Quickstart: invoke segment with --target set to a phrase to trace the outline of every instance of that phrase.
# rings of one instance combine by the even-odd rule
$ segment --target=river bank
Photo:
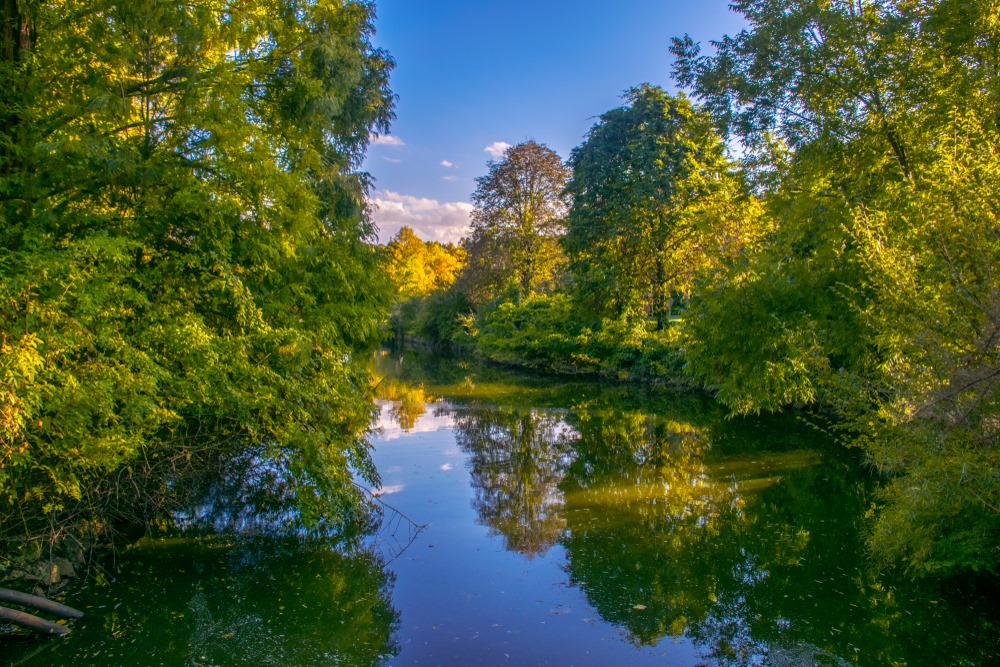
[[[541,295],[535,294],[518,303],[505,302],[476,316],[455,313],[451,319],[463,322],[461,326],[442,327],[438,322],[444,315],[434,318],[422,311],[437,304],[432,298],[426,305],[418,297],[407,307],[397,307],[392,324],[394,344],[426,352],[463,354],[493,363],[567,376],[586,376],[615,381],[638,381],[673,391],[705,391],[705,386],[685,370],[684,352],[678,331],[679,318],[673,318],[665,329],[657,329],[653,320],[605,321],[598,325],[586,325],[575,318],[571,301],[564,295]]]

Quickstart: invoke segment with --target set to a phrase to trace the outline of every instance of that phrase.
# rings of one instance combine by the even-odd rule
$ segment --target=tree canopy
[[[374,479],[364,436],[373,410],[366,382],[348,363],[352,351],[377,342],[389,297],[365,204],[368,177],[357,172],[371,131],[385,131],[392,116],[391,57],[372,45],[373,3],[347,0],[255,0],[225,6],[206,2],[5,2],[0,49],[4,122],[0,134],[0,406],[0,520],[7,529],[48,525],[47,516],[125,520],[171,508],[192,485],[177,481],[199,477],[241,448],[255,447],[262,466],[292,474],[291,492],[304,519],[335,519],[357,503],[349,466]]]
[[[715,55],[703,55],[689,37],[674,41],[678,77],[711,109],[721,128],[742,142],[777,231],[767,248],[703,294],[690,319],[689,367],[718,388],[720,397],[743,412],[818,401],[838,411],[850,440],[864,448],[873,464],[889,477],[872,533],[873,552],[887,560],[901,559],[919,571],[1000,566],[1000,492],[995,423],[1000,404],[1000,293],[995,274],[1000,258],[996,203],[998,91],[995,74],[1000,43],[996,3],[878,1],[862,3],[792,2],[785,0],[744,0],[733,5],[748,19],[749,29],[718,42]]]
[[[388,263],[387,269],[391,281],[396,288],[398,298],[403,300],[416,296],[426,296],[435,291],[449,288],[454,282],[465,264],[466,253],[464,248],[420,239],[411,228],[405,226],[387,243]]]
[[[711,214],[711,201],[724,189],[733,187],[723,144],[714,131],[711,118],[682,97],[672,97],[660,88],[646,84],[629,90],[625,105],[603,114],[568,161],[574,172],[566,190],[572,199],[564,242],[579,299],[599,315],[612,318],[649,309],[661,329],[665,324],[674,292],[687,292],[699,269],[704,268],[716,227],[722,228],[722,220]]]
[[[570,172],[556,153],[543,144],[530,140],[508,148],[501,159],[488,162],[488,173],[476,179],[477,187],[472,196],[474,207],[470,232],[462,243],[468,252],[468,265],[464,275],[464,287],[475,303],[495,298],[510,289],[522,297],[534,292],[548,292],[554,288],[564,259],[557,238],[562,234],[567,205],[563,191]]]

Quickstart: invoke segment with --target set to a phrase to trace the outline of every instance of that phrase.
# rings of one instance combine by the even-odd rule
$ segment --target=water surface
[[[381,526],[362,546],[256,538],[182,538],[142,541],[118,565],[116,578],[72,592],[90,613],[65,639],[4,641],[8,664],[147,665],[764,665],[991,665],[1000,660],[995,593],[970,582],[915,581],[871,568],[863,552],[864,515],[872,503],[872,483],[855,457],[803,417],[727,420],[712,401],[643,389],[515,373],[459,361],[388,352],[376,364],[381,400],[380,432],[372,441],[383,484],[375,492],[387,506]]]

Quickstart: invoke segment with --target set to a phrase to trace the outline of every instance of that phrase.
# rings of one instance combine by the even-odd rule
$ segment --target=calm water
[[[586,665],[789,666],[824,665],[1000,665],[997,595],[966,582],[917,582],[872,570],[863,554],[863,517],[872,502],[871,487],[855,457],[801,419],[726,420],[715,405],[698,397],[673,398],[645,390],[524,375],[460,362],[394,354],[378,359],[382,410],[373,452],[383,479],[379,497],[388,505],[380,529],[359,547],[249,537],[154,540],[139,544],[118,561],[115,579],[72,589],[70,601],[89,613],[65,639],[4,639],[2,665]]]

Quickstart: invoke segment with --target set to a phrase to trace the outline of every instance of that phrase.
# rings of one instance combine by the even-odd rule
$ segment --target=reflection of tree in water
[[[572,443],[576,435],[557,414],[547,412],[490,408],[461,410],[456,416],[456,441],[468,454],[472,485],[475,490],[474,505],[481,523],[489,528],[492,534],[503,535],[507,549],[531,557],[542,554],[558,541],[564,532],[563,497],[558,487],[571,460]]]
[[[428,395],[423,385],[416,385],[392,379],[382,379],[377,386],[377,398],[392,402],[389,411],[390,417],[405,431],[412,429],[419,418],[427,412],[427,404],[436,401],[435,397]]]
[[[653,645],[668,637],[685,638],[698,647],[705,665],[790,667],[806,665],[991,664],[996,660],[995,626],[985,627],[975,606],[931,605],[940,616],[927,615],[928,601],[943,597],[932,583],[889,578],[871,570],[865,560],[859,519],[867,508],[866,484],[849,452],[827,448],[822,438],[784,418],[726,421],[712,404],[601,385],[541,385],[536,378],[450,365],[435,368],[434,391],[458,406],[456,436],[469,457],[479,519],[520,553],[539,554],[558,541],[566,548],[568,574],[602,618],[618,626],[637,645]],[[467,407],[480,400],[517,405],[515,409]],[[423,381],[416,363],[403,367],[413,385]]]
[[[600,410],[579,412],[573,422],[581,434],[577,456],[563,486],[567,499],[567,547],[571,577],[606,620],[621,625],[636,644],[653,644],[666,635],[679,636],[708,615],[708,610],[720,593],[717,568],[720,558],[731,567],[741,562],[738,542],[720,537],[743,521],[741,500],[731,485],[712,481],[703,457],[710,444],[704,432],[687,422],[671,420],[637,411],[623,412]]]
[[[391,602],[393,578],[380,558],[364,551],[344,553],[324,545],[256,539],[231,542],[221,539],[210,541],[154,542],[130,553],[117,581],[110,589],[98,589],[94,612],[88,615],[104,621],[99,641],[85,644],[86,655],[73,656],[76,645],[71,642],[57,648],[59,665],[83,658],[87,665],[168,664],[249,666],[333,664],[358,667],[382,664],[400,651],[394,637],[400,619]]]
[[[172,524],[186,534],[220,534],[315,537],[345,539],[350,535],[357,541],[365,533],[377,528],[381,519],[380,508],[354,486],[348,485],[334,495],[317,489],[305,494],[301,491],[303,477],[293,451],[265,443],[255,446],[247,446],[232,456],[220,460],[215,468],[207,469],[200,485],[186,490],[191,499],[186,507],[172,515]],[[308,522],[303,516],[302,509],[317,509],[318,518]]]
[[[741,432],[730,424],[699,429],[686,422],[638,413],[580,410],[567,417],[579,433],[575,458],[564,479],[566,531],[564,539],[570,576],[605,620],[622,627],[636,645],[653,645],[665,637],[686,637],[699,647],[707,664],[735,667],[746,665],[847,665],[862,649],[871,665],[907,664],[893,635],[918,622],[903,614],[899,598],[866,567],[855,518],[863,514],[865,501],[855,469],[845,461],[821,457],[816,451],[772,451],[780,434]],[[721,458],[711,450],[721,428],[729,439],[742,440],[742,450]]]
[[[433,399],[427,396],[423,387],[412,387],[405,391],[398,392],[399,397],[392,405],[389,411],[390,415],[404,431],[408,431],[414,427],[418,419],[427,412],[427,403]]]
[[[855,540],[837,527],[838,515],[858,516],[862,498],[851,486],[849,471],[818,465],[818,453],[759,451],[765,443],[747,441],[744,452],[720,459],[711,452],[715,432],[681,418],[589,405],[566,412],[461,407],[456,418],[458,442],[468,454],[479,520],[505,538],[508,548],[531,556],[559,542],[566,547],[570,577],[604,619],[621,627],[636,645],[654,645],[665,637],[685,637],[699,646],[707,665],[845,664],[840,657],[854,653],[847,643],[868,636],[872,647],[888,643],[866,626],[895,613],[884,609],[842,631],[830,633],[828,618],[850,619],[859,615],[847,605],[863,604],[872,587],[832,600],[827,585],[848,589],[850,576],[834,584],[819,583],[836,561],[861,569],[860,551],[843,552]],[[826,498],[837,498],[853,507],[831,505]]]

